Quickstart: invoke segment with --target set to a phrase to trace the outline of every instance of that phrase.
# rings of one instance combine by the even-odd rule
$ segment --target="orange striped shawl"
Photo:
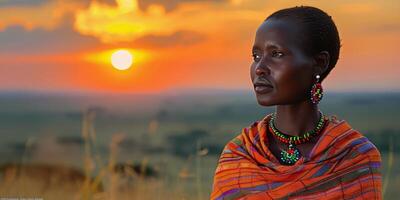
[[[308,156],[301,157],[293,166],[281,165],[275,156],[269,151],[267,137],[267,122],[271,115],[267,115],[263,120],[255,122],[250,126],[243,129],[242,133],[228,143],[221,154],[215,173],[211,199],[247,199],[251,200],[274,199],[382,199],[381,189],[382,177],[380,172],[381,160],[380,152],[370,141],[359,132],[351,128],[345,120],[337,120],[332,116],[323,130],[319,139]]]

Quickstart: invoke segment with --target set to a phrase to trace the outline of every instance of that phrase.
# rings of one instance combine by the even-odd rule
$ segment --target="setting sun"
[[[132,55],[129,51],[125,50],[118,50],[111,55],[111,62],[114,68],[118,69],[119,70],[124,70],[129,69],[132,64]]]

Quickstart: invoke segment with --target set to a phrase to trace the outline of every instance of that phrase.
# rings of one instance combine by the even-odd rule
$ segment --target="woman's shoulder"
[[[345,119],[341,119],[335,115],[329,116],[329,120],[333,125],[333,127],[338,127],[335,129],[339,132],[336,136],[337,138],[333,140],[333,147],[338,148],[351,149],[354,155],[358,154],[370,157],[375,157],[375,159],[380,160],[381,156],[379,149],[375,145],[374,143],[370,141],[368,137],[361,131],[355,128]],[[332,130],[332,132],[336,130]],[[330,134],[333,135],[335,134]]]

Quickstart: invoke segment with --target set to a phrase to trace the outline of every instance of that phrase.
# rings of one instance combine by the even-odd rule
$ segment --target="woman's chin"
[[[256,96],[258,104],[262,106],[271,106],[275,105],[271,100],[270,98],[261,96],[259,95]]]

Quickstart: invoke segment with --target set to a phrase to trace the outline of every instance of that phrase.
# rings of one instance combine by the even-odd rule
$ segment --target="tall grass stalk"
[[[22,178],[20,177],[24,177],[24,166],[27,162],[27,155],[29,151],[30,151],[32,146],[34,142],[34,138],[29,137],[25,143],[24,148],[24,150],[22,156],[21,161],[19,165],[17,165],[17,171],[20,173],[14,178],[16,179],[12,181],[15,181]],[[25,193],[27,191],[27,187],[26,184],[22,184],[22,186],[21,188],[23,193]]]
[[[110,146],[110,150],[109,163],[108,168],[109,176],[108,176],[110,181],[109,188],[109,197],[108,199],[112,200],[117,199],[118,189],[118,184],[119,178],[117,174],[115,173],[114,172],[114,167],[117,159],[118,149],[118,145],[125,137],[125,135],[123,134],[116,134],[112,136],[112,138]]]
[[[81,192],[83,200],[90,199],[92,199],[91,184],[91,178],[93,166],[93,162],[91,156],[91,142],[90,131],[94,129],[89,127],[92,126],[92,121],[94,117],[94,114],[89,112],[90,111],[85,111],[83,114],[82,127],[82,135],[84,142],[84,150],[83,165],[85,178]]]
[[[201,173],[201,156],[199,152],[201,151],[201,142],[200,140],[201,139],[197,140],[196,149],[196,178],[197,194],[198,200],[203,200],[203,198],[202,193],[203,195],[202,188],[202,182],[201,178],[202,174]]]

